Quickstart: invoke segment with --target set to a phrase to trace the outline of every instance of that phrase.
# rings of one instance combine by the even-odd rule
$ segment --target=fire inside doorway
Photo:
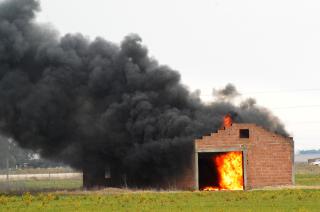
[[[204,152],[198,153],[198,171],[199,189],[208,191],[219,190],[243,190],[244,186],[243,167],[243,155],[241,151],[234,151],[230,152]]]

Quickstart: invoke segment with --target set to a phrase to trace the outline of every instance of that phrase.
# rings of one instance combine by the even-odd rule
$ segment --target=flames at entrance
[[[212,162],[214,163],[217,170],[218,180],[218,186],[207,186],[202,189],[206,191],[223,190],[243,190],[243,173],[242,156],[242,152],[226,152],[228,153],[221,154],[214,157],[212,157]]]

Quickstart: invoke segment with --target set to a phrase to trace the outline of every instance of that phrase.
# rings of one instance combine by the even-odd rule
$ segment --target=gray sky
[[[52,1],[41,0],[42,10],[38,17],[39,22],[49,22],[63,34],[68,33],[80,32],[92,38],[99,36],[115,42],[120,42],[125,35],[134,32],[140,35],[154,57],[162,64],[167,64],[181,73],[183,83],[188,86],[190,90],[200,89],[203,101],[213,101],[212,89],[224,87],[229,82],[234,84],[243,95],[238,101],[242,98],[253,97],[257,99],[258,104],[267,107],[283,121],[288,131],[295,139],[296,149],[303,149],[320,148],[320,87],[319,83],[320,57],[320,0],[241,0],[163,0],[159,1],[141,0],[56,0]]]

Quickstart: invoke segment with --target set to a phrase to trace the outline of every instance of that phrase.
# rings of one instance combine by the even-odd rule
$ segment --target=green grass
[[[241,191],[225,192],[152,192],[128,193],[120,194],[96,194],[94,193],[81,195],[55,194],[38,194],[33,196],[29,193],[19,196],[0,196],[0,211],[4,211],[8,210],[13,211],[255,211],[320,211],[320,190],[277,190],[275,191],[253,191],[245,192]]]
[[[313,186],[320,186],[320,166],[309,165],[306,163],[296,163],[295,166],[295,181],[296,185]]]
[[[295,175],[295,181],[296,185],[300,185],[313,186],[320,186],[320,173],[319,175],[315,174],[299,174]]]

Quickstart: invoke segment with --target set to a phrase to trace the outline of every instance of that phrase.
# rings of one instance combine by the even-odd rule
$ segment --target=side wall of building
[[[294,184],[294,147],[292,139],[283,137],[269,132],[261,128],[257,127],[258,128],[251,129],[254,131],[253,136],[253,140],[252,144],[248,145],[247,152],[247,182],[248,188],[257,188],[261,187],[270,186],[290,185]]]

